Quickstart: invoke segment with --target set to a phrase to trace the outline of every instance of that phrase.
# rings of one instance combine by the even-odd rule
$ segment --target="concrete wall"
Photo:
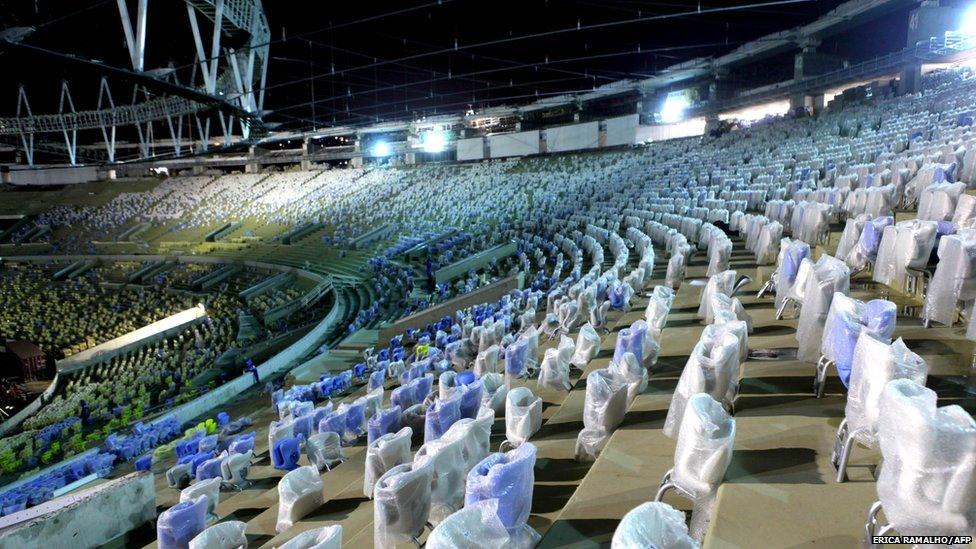
[[[456,152],[458,161],[475,160],[485,159],[484,148],[484,137],[476,137],[478,138],[461,139],[457,141],[457,145]]]
[[[498,281],[475,291],[462,295],[438,305],[399,320],[393,324],[381,330],[378,340],[382,342],[388,341],[394,336],[405,332],[407,328],[423,328],[448,314],[453,315],[455,311],[478,304],[496,301],[514,289],[519,289],[519,276],[515,275]]]
[[[77,167],[39,168],[11,167],[10,176],[10,182],[15,185],[28,185],[35,186],[75,184],[98,180],[98,171],[96,167]]]
[[[5,517],[0,518],[0,549],[19,549],[32,547],[77,548],[98,547],[155,518],[155,492],[153,474],[146,472],[131,474]]]
[[[57,371],[61,373],[71,373],[88,367],[93,364],[105,361],[129,351],[166,338],[176,334],[189,327],[202,322],[207,316],[205,309],[199,306],[181,312],[145,326],[56,362]]]
[[[546,129],[546,152],[561,152],[595,148],[599,146],[599,121],[554,127]]]
[[[606,125],[606,138],[603,146],[612,147],[610,146],[632,145],[636,143],[636,134],[639,121],[639,115],[634,114],[625,116],[608,119],[605,121]]]
[[[489,145],[491,158],[498,158],[524,156],[540,153],[540,133],[537,129],[530,131],[489,136]]]

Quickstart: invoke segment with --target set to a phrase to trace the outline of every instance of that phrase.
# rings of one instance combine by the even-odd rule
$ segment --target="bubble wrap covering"
[[[969,302],[976,299],[976,230],[965,229],[954,235],[943,236],[940,240],[937,252],[939,259],[925,297],[922,317],[934,322],[949,326],[953,323],[956,304],[960,301]]]
[[[506,400],[508,391],[504,378],[501,374],[494,373],[484,374],[481,380],[483,384],[482,401],[482,408],[487,407],[494,411],[496,415],[504,413]]]
[[[641,365],[633,354],[628,352],[624,354],[620,362],[611,362],[608,367],[614,377],[624,381],[627,385],[628,402],[632,402],[635,397],[646,389],[648,382],[648,375],[646,369]]]
[[[781,240],[780,249],[781,250],[777,265],[775,307],[780,307],[793,288],[798,276],[803,259],[809,259],[811,255],[809,244],[801,241],[785,238]]]
[[[417,468],[406,463],[392,468],[378,480],[374,489],[374,546],[378,548],[393,549],[397,544],[409,542],[423,531],[431,509],[431,496],[432,470],[429,466]]]
[[[528,387],[518,387],[508,392],[505,411],[506,437],[509,443],[514,446],[519,446],[525,442],[541,427],[542,415],[542,399],[534,395]]]
[[[572,386],[569,379],[570,361],[575,351],[575,345],[572,339],[564,335],[562,335],[557,348],[546,349],[539,372],[538,381],[538,386],[558,390],[570,390]]]
[[[279,547],[279,549],[341,549],[342,543],[342,525],[332,525],[313,529],[301,533]]]
[[[473,369],[476,375],[480,377],[488,373],[496,373],[500,372],[499,365],[499,360],[501,349],[498,345],[492,345],[478,354],[475,361]]]
[[[670,404],[663,431],[666,436],[673,438],[679,437],[681,425],[686,415],[686,408],[691,398],[698,393],[704,393],[729,406],[738,380],[739,360],[739,339],[733,332],[721,325],[710,325],[705,327],[700,339],[693,349],[679,379]]]
[[[304,466],[289,472],[278,483],[279,504],[276,527],[276,532],[280,533],[290,528],[293,524],[323,504],[323,483],[316,466]]]
[[[581,328],[577,337],[574,352],[570,360],[571,364],[583,369],[592,359],[596,357],[600,350],[601,340],[600,336],[591,323],[586,323]]]
[[[368,498],[372,497],[375,484],[380,477],[395,466],[411,462],[411,443],[413,432],[410,427],[404,427],[395,433],[384,434],[368,444],[366,451],[364,482],[364,495]]]
[[[797,358],[802,361],[816,363],[819,359],[824,326],[834,294],[838,292],[846,295],[849,291],[849,269],[844,263],[829,255],[823,254],[813,266],[805,283],[803,302],[797,326],[796,338],[798,342]]]
[[[618,525],[612,538],[611,549],[644,549],[652,547],[660,549],[698,549],[701,545],[689,536],[684,513],[663,502],[645,502],[625,514]]]
[[[438,398],[426,409],[424,436],[424,441],[427,442],[441,437],[450,427],[455,422],[461,418],[461,394],[456,394],[447,400]]]
[[[310,436],[306,443],[306,451],[309,461],[321,471],[328,468],[330,469],[343,460],[344,460],[344,455],[341,444],[341,439],[337,433],[331,432],[325,432]]]
[[[692,396],[689,400],[677,439],[672,481],[693,497],[694,505],[690,528],[692,537],[701,540],[707,528],[717,489],[721,483],[732,457],[735,434],[735,420],[728,414],[720,403],[705,393],[699,393]]]
[[[537,449],[532,443],[526,443],[506,453],[495,453],[490,455],[475,466],[468,475],[465,493],[465,506],[473,505],[479,501],[490,499],[498,499],[498,517],[508,532],[516,532],[524,527],[531,511],[534,480],[534,467],[536,460]]]
[[[920,269],[926,266],[935,241],[938,224],[934,221],[924,221],[915,219],[901,222],[885,228],[879,247],[873,275],[874,281],[888,286],[898,291],[904,291],[907,271],[911,269]]]
[[[213,515],[220,501],[220,487],[222,482],[222,478],[210,478],[210,479],[199,481],[188,487],[181,490],[180,497],[180,501],[191,501],[195,500],[201,496],[207,496],[207,515]]]
[[[448,517],[433,529],[426,541],[426,549],[530,549],[538,543],[540,536],[527,525],[510,533],[499,517],[499,499],[493,498],[471,503]]]
[[[920,356],[908,349],[901,337],[892,344],[878,340],[866,331],[861,333],[854,350],[853,368],[850,379],[850,387],[846,402],[845,415],[849,432],[853,434],[858,442],[872,448],[877,446],[877,434],[881,395],[886,384],[893,379],[909,379],[922,386],[926,384],[928,369],[927,364]]]
[[[189,542],[189,549],[234,549],[247,546],[247,540],[245,536],[245,531],[247,527],[246,523],[239,521],[225,521],[206,528]]]
[[[705,319],[706,323],[711,324],[713,320],[711,306],[712,302],[710,296],[716,293],[720,293],[729,296],[732,294],[736,279],[737,273],[733,270],[726,270],[710,277],[703,290],[701,297],[701,302],[697,313],[697,317]]]
[[[882,391],[878,433],[883,462],[877,482],[877,492],[888,520],[901,535],[925,535],[937,532],[941,535],[971,535],[976,528],[976,421],[958,405],[937,408],[935,392],[907,379],[898,379],[888,383]]]
[[[465,460],[465,446],[463,438],[449,437],[445,436],[425,443],[418,451],[413,461],[413,468],[429,467],[432,477],[430,491],[431,508],[428,520],[432,523],[436,524],[461,507],[464,496],[464,480],[468,471]]]
[[[157,519],[157,542],[160,549],[176,549],[188,547],[190,541],[205,529],[207,510],[209,503],[207,496],[202,495],[194,499],[182,501],[162,512]]]
[[[583,415],[584,428],[580,432],[577,438],[575,454],[577,459],[593,460],[598,456],[613,430],[621,423],[629,403],[628,396],[629,384],[608,368],[595,370],[587,376]]]

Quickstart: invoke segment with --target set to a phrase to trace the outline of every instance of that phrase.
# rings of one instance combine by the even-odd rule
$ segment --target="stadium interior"
[[[976,547],[976,3],[971,0],[803,0],[668,2],[530,0],[518,3],[453,0],[366,3],[360,6],[229,0],[40,0],[0,6],[0,397],[0,547],[154,547],[170,549],[397,547],[478,548]]]

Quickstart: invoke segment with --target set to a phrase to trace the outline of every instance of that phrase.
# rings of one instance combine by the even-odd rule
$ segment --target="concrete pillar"
[[[310,140],[307,136],[303,141],[302,151],[301,170],[311,170],[310,147]]]
[[[902,69],[898,83],[897,94],[902,95],[919,93],[921,85],[921,64],[911,64]]]
[[[192,172],[192,174],[196,176],[203,175],[206,169],[203,165],[194,164],[191,168]]]
[[[811,103],[812,111],[814,115],[818,115],[823,112],[826,106],[825,103],[825,95],[821,93],[810,97]]]
[[[247,162],[245,165],[245,173],[260,173],[261,167],[257,157],[256,151],[256,147],[250,146],[248,151]]]
[[[351,159],[351,164],[353,168],[361,168],[363,165],[363,157],[361,156],[356,156]]]

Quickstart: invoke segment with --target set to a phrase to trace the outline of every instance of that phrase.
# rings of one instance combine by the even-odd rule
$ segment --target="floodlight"
[[[440,131],[429,131],[424,133],[421,140],[423,151],[429,153],[438,153],[446,149],[447,143],[447,138],[444,132]]]
[[[392,151],[390,144],[384,141],[379,141],[374,144],[372,148],[372,152],[373,156],[380,157],[386,157],[390,155]]]
[[[964,12],[958,32],[968,36],[976,36],[976,5],[972,5]]]
[[[679,122],[683,118],[685,109],[690,105],[687,98],[682,95],[669,95],[665,101],[660,112],[661,120],[665,123],[672,123]]]

